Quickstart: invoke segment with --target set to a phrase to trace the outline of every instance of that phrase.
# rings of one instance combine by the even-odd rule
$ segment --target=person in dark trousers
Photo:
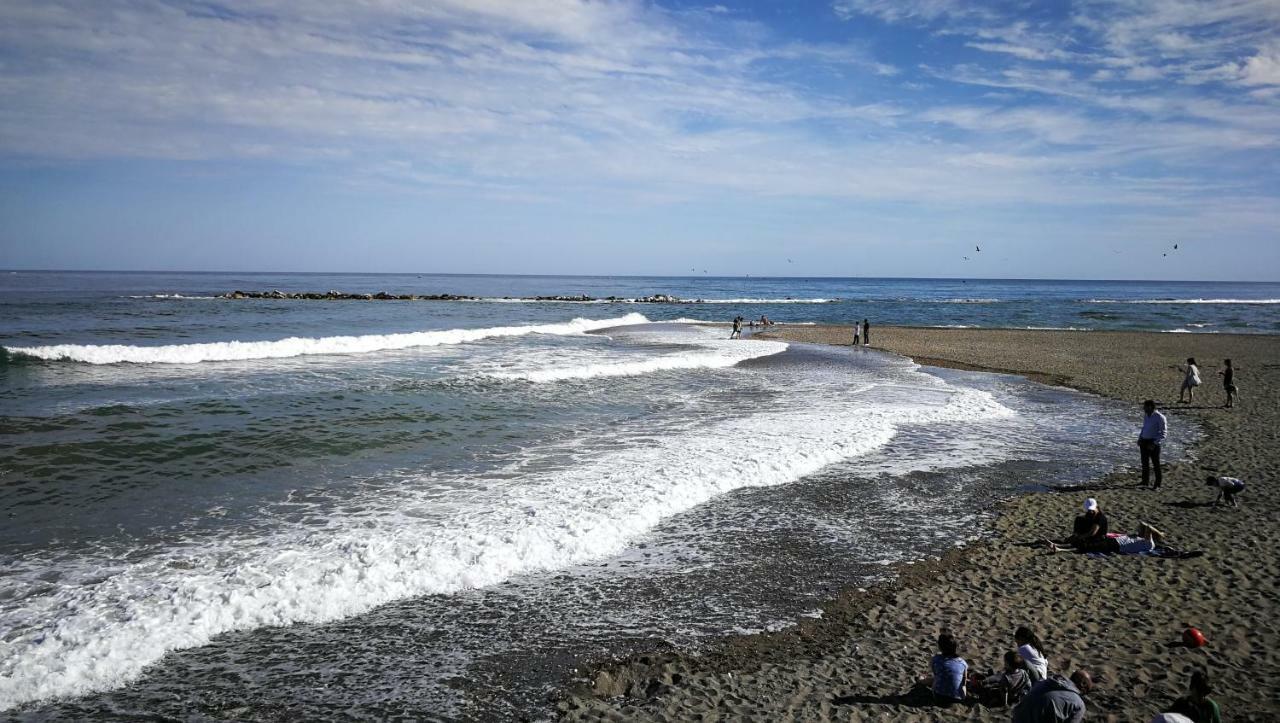
[[[860,345],[860,328],[859,324],[855,321],[853,328],[853,346],[857,346]]]
[[[1074,519],[1072,534],[1058,543],[1049,542],[1049,547],[1055,547],[1059,544],[1071,546],[1080,551],[1091,551],[1099,547],[1107,538],[1109,531],[1109,523],[1098,502],[1095,498],[1087,498],[1083,504],[1083,513]],[[1032,682],[1037,682],[1044,678],[1043,673]]]
[[[862,325],[862,341],[863,345],[869,344],[869,321],[864,318]]]
[[[730,339],[740,338],[742,330],[742,316],[738,316],[733,319],[732,328]]]
[[[1083,721],[1086,708],[1083,698],[1093,687],[1092,679],[1085,670],[1076,670],[1069,679],[1053,673],[1046,679],[1035,684],[1025,698],[1013,710],[1012,723],[1079,723]]]
[[[1142,483],[1144,487],[1149,485],[1155,490],[1162,485],[1162,471],[1160,463],[1161,446],[1166,437],[1167,431],[1167,418],[1156,409],[1156,403],[1149,399],[1144,402],[1144,421],[1138,440],[1138,444],[1140,452],[1142,473]],[[1150,485],[1151,472],[1154,467],[1154,485]]]
[[[1223,377],[1223,384],[1226,397],[1225,407],[1229,408],[1233,407],[1238,389],[1234,382],[1234,367],[1231,359],[1224,359],[1224,368],[1217,373]]]

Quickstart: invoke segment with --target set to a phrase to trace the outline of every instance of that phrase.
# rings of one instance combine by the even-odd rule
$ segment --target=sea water
[[[682,321],[740,314],[803,322],[872,315],[877,323],[951,323],[943,309],[1002,305],[952,302],[947,282],[850,281],[258,275],[10,274],[0,289],[0,427],[4,448],[0,469],[0,711],[34,718],[125,715],[499,719],[545,711],[547,693],[578,661],[671,645],[695,649],[709,639],[791,626],[839,587],[879,580],[887,564],[934,554],[979,535],[991,501],[1026,488],[1083,481],[1130,460],[1135,410],[1088,396],[998,375],[926,369],[880,352],[726,338],[726,330]],[[1015,296],[1028,311],[999,316],[1005,325],[1055,326],[1063,305],[1032,301],[1064,295],[1120,310],[1112,326],[1184,328],[1194,323],[1264,332],[1275,327],[1272,287],[1252,285],[1177,288],[1180,320],[1149,311],[1169,289],[985,282],[978,300]],[[311,302],[207,298],[232,289],[471,294],[494,302]],[[659,292],[705,300],[703,305],[523,303],[496,299],[562,293],[637,297]],[[1190,305],[1191,299],[1252,301]]]

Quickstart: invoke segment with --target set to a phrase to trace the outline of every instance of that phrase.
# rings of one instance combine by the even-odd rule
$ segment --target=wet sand
[[[1099,688],[1087,697],[1088,720],[1147,721],[1183,693],[1192,668],[1209,669],[1225,720],[1280,720],[1280,551],[1276,538],[1280,496],[1275,487],[1280,455],[1280,337],[1143,333],[895,328],[872,328],[872,347],[910,356],[922,364],[1016,373],[1134,403],[1134,439],[1140,425],[1139,402],[1148,397],[1161,401],[1173,436],[1193,417],[1206,432],[1187,460],[1166,468],[1163,488],[1141,489],[1136,469],[1121,470],[1082,489],[1029,494],[1001,504],[991,539],[931,560],[898,568],[896,582],[867,590],[848,589],[824,606],[824,616],[779,633],[728,638],[699,655],[676,651],[593,665],[560,696],[559,711],[565,720],[1009,720],[1008,708],[932,708],[905,694],[927,668],[939,627],[953,628],[972,669],[996,669],[1017,625],[1031,625],[1045,642],[1052,671],[1091,670]],[[1049,553],[1026,543],[1066,535],[1085,496],[1098,497],[1114,530],[1133,530],[1142,519],[1165,531],[1172,546],[1207,553],[1187,560]],[[847,344],[852,334],[847,326],[779,327],[757,336],[802,342]],[[1235,475],[1248,483],[1238,509],[1207,506],[1216,493],[1201,481],[1206,474]],[[1204,381],[1193,404],[1176,404],[1181,375],[1175,367],[1190,355],[1198,359]],[[1233,358],[1242,395],[1234,409],[1226,409],[1218,371],[1223,357]],[[1184,622],[1199,627],[1210,641],[1205,648],[1189,649],[1178,644]],[[1052,488],[1054,479],[1028,480]]]

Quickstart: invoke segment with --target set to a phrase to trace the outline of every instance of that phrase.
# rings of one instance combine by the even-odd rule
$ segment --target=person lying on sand
[[[1084,718],[1086,707],[1083,699],[1093,688],[1093,682],[1088,672],[1084,670],[1077,670],[1067,679],[1058,674],[1052,674],[1045,680],[1035,684],[1025,698],[1014,709],[1011,723],[1080,723]]]
[[[1135,535],[1121,534],[1113,537],[1108,535],[1097,548],[1089,551],[1113,554],[1140,554],[1154,552],[1158,544],[1164,540],[1164,534],[1149,524],[1141,522]],[[1062,546],[1049,541],[1049,547],[1052,552],[1064,551],[1078,549],[1066,546]]]
[[[1208,475],[1205,479],[1205,485],[1215,486],[1218,490],[1218,494],[1213,503],[1217,507],[1221,501],[1225,502],[1234,508],[1239,506],[1235,496],[1245,489],[1245,483],[1238,478]]]

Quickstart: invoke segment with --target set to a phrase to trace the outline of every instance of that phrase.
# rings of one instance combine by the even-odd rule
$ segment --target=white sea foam
[[[1157,304],[1180,305],[1205,304],[1234,304],[1257,305],[1271,305],[1280,304],[1280,299],[1246,299],[1226,298],[1210,299],[1199,298],[1195,299],[1134,299],[1126,300],[1104,299],[1087,299],[1084,303],[1111,304]]]
[[[310,338],[297,337],[268,341],[239,341],[153,346],[118,345],[59,345],[32,347],[6,347],[10,353],[47,360],[59,360],[95,364],[136,363],[145,364],[192,364],[204,362],[284,358],[306,355],[337,354],[356,354],[416,347],[466,343],[494,337],[509,337],[530,334],[569,335],[613,327],[644,323],[648,321],[642,314],[634,313],[610,319],[575,319],[566,323],[471,329],[457,329],[391,334]]]
[[[275,532],[250,536],[230,530],[140,559],[39,561],[6,578],[5,587],[18,586],[19,595],[8,595],[2,626],[9,631],[0,659],[0,711],[30,701],[111,688],[125,683],[170,650],[203,645],[218,633],[303,622],[324,622],[356,615],[393,600],[496,584],[517,574],[545,571],[616,554],[661,521],[740,487],[787,484],[841,460],[863,456],[891,441],[899,425],[986,419],[1012,414],[985,392],[951,387],[929,375],[907,372],[919,385],[930,387],[931,403],[881,402],[830,393],[812,393],[809,404],[777,406],[637,444],[584,456],[581,463],[529,472],[517,487],[478,477],[455,487],[472,491],[443,505],[433,479],[406,480],[401,498],[371,500],[355,510],[328,513],[322,526],[280,523]],[[39,571],[62,569],[67,575],[55,585],[39,581]]]
[[[577,300],[571,298],[565,299],[542,299],[506,297],[488,297],[471,300],[486,303],[554,303],[577,304],[608,304],[613,303],[634,304],[821,304],[837,302],[841,299],[833,298],[703,298],[679,299],[668,302],[661,302],[630,298]]]
[[[488,372],[485,376],[502,379],[527,381],[536,383],[583,379],[634,376],[657,372],[679,370],[726,368],[747,360],[773,355],[783,351],[789,346],[782,342],[764,341],[748,343],[739,341],[718,340],[714,342],[704,342],[699,349],[655,356],[633,361],[592,363],[579,365],[558,366],[518,371]]]

